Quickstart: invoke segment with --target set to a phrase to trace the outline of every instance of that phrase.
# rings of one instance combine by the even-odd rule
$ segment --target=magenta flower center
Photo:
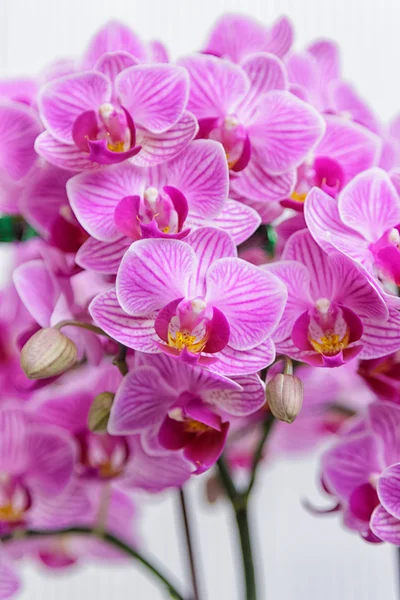
[[[311,312],[308,328],[308,338],[313,348],[318,352],[327,356],[333,356],[337,354],[348,346],[350,338],[350,330],[342,311],[339,307],[331,304],[327,298],[322,298],[316,301],[315,309]]]
[[[98,113],[99,117],[99,130],[97,135],[97,139],[106,139],[108,149],[114,152],[123,152],[128,150],[131,146],[131,133],[128,124],[126,114],[121,108],[117,108],[113,104],[105,103],[100,106]]]
[[[211,130],[208,137],[219,142],[223,145],[226,155],[229,168],[232,169],[237,165],[243,154],[245,149],[245,144],[247,137],[247,133],[245,128],[239,121],[235,115],[229,115],[224,118],[221,118],[216,121],[216,127]]]
[[[189,300],[184,300],[178,305],[175,316],[170,320],[168,328],[168,345],[180,351],[185,348],[192,353],[198,353],[203,350],[208,340],[208,324],[210,320],[206,315],[206,304],[203,298],[196,298]]]
[[[77,437],[81,447],[80,460],[80,467],[81,475],[88,477],[96,477],[100,479],[112,479],[117,477],[123,473],[125,467],[129,457],[129,449],[125,438],[121,437],[105,435],[100,436],[91,432],[85,432],[87,433]]]

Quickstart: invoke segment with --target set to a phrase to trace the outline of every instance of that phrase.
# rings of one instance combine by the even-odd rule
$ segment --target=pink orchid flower
[[[0,429],[1,433],[0,452],[1,473],[0,484],[0,528],[3,533],[8,533],[14,528],[25,525],[37,526],[37,510],[40,515],[40,504],[49,497],[56,499],[66,490],[72,479],[76,456],[75,447],[70,437],[61,429],[39,423],[24,410],[11,407],[5,408],[0,411]]]
[[[389,311],[383,299],[362,270],[349,258],[339,253],[328,255],[316,244],[307,230],[302,230],[292,235],[287,242],[280,262],[261,267],[277,275],[288,287],[288,300],[279,326],[274,335],[274,340],[279,351],[291,357],[317,366],[336,367],[354,359],[357,355],[361,358],[374,358],[387,354],[388,350],[400,350],[400,336],[397,324],[400,320],[397,311]]]
[[[0,552],[0,599],[3,600],[13,597],[20,591],[21,587],[21,582],[16,570],[12,562],[7,555],[5,551]]]
[[[374,276],[392,281],[396,284],[400,284],[400,235],[398,227],[400,223],[400,199],[388,175],[383,170],[375,168],[360,174],[346,186],[336,201],[317,188],[310,191],[305,204],[305,218],[311,234],[327,253],[339,251],[362,265]],[[386,354],[392,350],[387,349]]]
[[[94,433],[88,429],[88,416],[90,407],[96,395],[102,392],[115,392],[122,378],[118,370],[114,365],[105,364],[100,372],[93,367],[84,368],[76,373],[69,373],[58,379],[57,385],[46,387],[35,399],[35,415],[43,422],[48,422],[66,430],[74,438],[79,449],[75,472],[82,482],[96,486],[111,483],[116,487],[122,489],[140,488],[150,492],[158,492],[169,487],[180,487],[190,476],[190,464],[179,454],[165,451],[163,456],[152,457],[145,449],[139,435],[125,436],[116,436]]]
[[[234,192],[247,198],[264,201],[281,199],[290,194],[295,182],[295,168],[300,165],[317,144],[324,132],[324,122],[316,110],[287,91],[288,86],[286,70],[282,62],[272,54],[258,53],[245,58],[240,67],[224,59],[203,55],[195,55],[184,58],[179,61],[189,72],[191,82],[188,109],[194,113],[199,122],[199,137],[207,137],[221,142],[224,147],[232,176],[231,186]]]
[[[379,399],[388,400],[400,404],[400,352],[396,352],[376,359],[364,360],[360,361],[358,370],[358,374],[362,377],[369,387],[376,395]]]
[[[207,365],[211,370],[226,375],[239,375],[253,373],[270,364],[275,356],[271,335],[278,323],[286,300],[286,288],[276,277],[236,257],[236,247],[227,232],[210,227],[203,227],[190,234],[184,242],[178,240],[152,239],[136,241],[124,256],[118,273],[116,290],[110,290],[96,297],[89,308],[94,321],[115,339],[133,349],[151,353],[164,352],[188,362]]]
[[[398,482],[400,474],[398,435],[400,427],[400,407],[392,403],[382,402],[370,405],[365,419],[357,424],[352,432],[346,434],[338,444],[324,454],[322,461],[322,472],[323,480],[329,491],[336,496],[344,512],[344,518],[346,526],[360,533],[363,538],[371,542],[387,541],[399,545],[400,535],[399,490]]]
[[[232,380],[204,369],[179,362],[164,354],[144,355],[139,366],[131,371],[124,379],[115,397],[107,430],[112,434],[121,435],[140,433],[148,437],[147,446],[153,453],[158,445],[169,450],[176,450],[184,448],[184,456],[196,465],[196,473],[201,473],[210,468],[219,457],[223,449],[229,426],[230,416],[245,416],[258,410],[265,402],[265,391],[262,383],[257,374],[239,377]]]
[[[80,223],[91,236],[78,252],[77,261],[84,268],[102,272],[116,273],[124,253],[133,241],[143,238],[160,238],[181,239],[186,237],[191,230],[203,225],[212,224],[227,230],[238,244],[251,235],[260,224],[260,218],[254,210],[234,200],[227,200],[229,181],[225,157],[221,144],[207,140],[198,140],[191,143],[174,159],[163,165],[146,169],[140,168],[128,163],[94,172],[81,173],[70,180],[67,187],[71,206]]]
[[[184,68],[167,64],[147,65],[138,65],[130,54],[124,53],[102,55],[94,70],[81,72],[56,79],[45,84],[39,94],[38,101],[40,116],[47,130],[37,139],[35,147],[38,153],[55,166],[74,171],[96,168],[101,164],[114,164],[130,158],[138,165],[145,166],[166,161],[179,153],[196,134],[197,125],[193,116],[185,111],[188,96],[189,80]]]
[[[294,33],[292,23],[285,17],[281,17],[269,28],[250,17],[236,14],[225,14],[216,22],[209,35],[203,51],[205,53],[214,55],[221,58],[228,59],[236,63],[240,63],[250,55],[260,52],[268,52],[282,58],[289,50],[293,41]]]

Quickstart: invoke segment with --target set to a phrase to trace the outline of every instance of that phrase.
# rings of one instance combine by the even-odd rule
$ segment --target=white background
[[[84,0],[0,0],[0,75],[33,74],[55,57],[79,54],[93,31],[111,17],[123,19],[146,39],[161,38],[167,43],[173,56],[200,48],[207,29],[216,17],[228,10],[246,12],[268,23],[281,14],[288,14],[296,25],[296,45],[299,49],[315,37],[332,37],[342,46],[344,71],[385,120],[400,110],[400,44],[399,40],[400,0]],[[263,470],[252,506],[253,524],[260,551],[259,568],[263,586],[259,600],[393,600],[398,599],[395,550],[388,546],[370,546],[342,529],[337,517],[316,518],[307,514],[301,506],[301,499],[307,497],[318,500],[315,484],[318,463],[315,457],[306,457],[294,462],[282,462]],[[26,566],[24,600],[110,600],[157,600],[165,597],[137,565],[129,566],[87,566],[60,576],[45,574],[36,566]],[[204,500],[204,480],[196,480],[190,487],[191,511],[195,518],[197,554],[201,555],[202,600],[242,600],[237,556],[232,549],[235,537],[229,508],[223,502],[211,508]],[[176,517],[177,501],[173,493],[156,498],[142,497],[140,526],[143,544],[183,582],[189,577],[179,548],[180,540]]]

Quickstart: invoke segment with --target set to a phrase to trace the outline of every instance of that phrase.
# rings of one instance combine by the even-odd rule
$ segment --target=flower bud
[[[38,331],[28,340],[22,349],[21,354],[21,367],[29,379],[42,379],[58,375],[69,369],[76,363],[77,357],[77,349],[75,343],[63,334],[58,329],[46,328]]]
[[[92,432],[101,433],[106,433],[111,409],[115,394],[108,392],[103,392],[96,396],[90,408],[88,416],[88,427]]]
[[[271,411],[275,418],[288,423],[292,423],[299,413],[302,406],[304,393],[302,381],[297,377],[293,375],[280,373],[275,375],[267,384],[266,389],[266,398]]]

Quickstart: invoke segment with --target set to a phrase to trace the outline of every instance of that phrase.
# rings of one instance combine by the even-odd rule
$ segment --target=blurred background
[[[382,118],[387,120],[400,110],[400,45],[399,40],[400,0],[275,0],[80,0],[0,0],[0,77],[36,73],[55,57],[72,56],[81,52],[93,31],[110,18],[122,19],[145,39],[162,39],[168,46],[173,58],[200,48],[212,22],[225,11],[245,12],[268,24],[284,13],[291,18],[296,28],[295,48],[300,49],[313,39],[323,37],[334,38],[341,46],[344,73]],[[258,565],[263,587],[259,598],[266,600],[392,600],[399,598],[396,553],[394,547],[369,545],[356,536],[343,530],[337,516],[313,517],[301,505],[305,497],[320,505],[327,501],[318,495],[318,453],[289,460],[282,460],[262,469],[251,506],[253,531],[257,538]],[[199,478],[189,486],[190,507],[194,522],[196,549],[199,559],[203,600],[242,600],[239,564],[235,552],[235,532],[229,506],[222,501],[212,506],[205,501],[205,478]],[[129,600],[157,600],[165,597],[137,564],[120,566],[91,565],[60,575],[49,574],[36,565],[26,565],[23,600],[83,600],[119,598]],[[173,492],[156,497],[138,496],[138,522],[142,544],[184,584],[189,575],[183,551],[178,511],[178,499]]]

